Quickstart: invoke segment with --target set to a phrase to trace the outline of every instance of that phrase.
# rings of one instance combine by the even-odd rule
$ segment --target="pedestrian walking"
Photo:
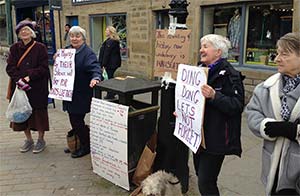
[[[107,39],[104,41],[100,49],[99,57],[99,61],[101,68],[101,69],[105,69],[106,73],[107,71],[108,79],[114,78],[114,74],[117,69],[117,68],[121,66],[120,43],[120,38],[116,30],[113,26],[108,26],[105,31]],[[108,92],[106,96],[103,98],[108,99],[113,99],[115,95],[112,93]]]

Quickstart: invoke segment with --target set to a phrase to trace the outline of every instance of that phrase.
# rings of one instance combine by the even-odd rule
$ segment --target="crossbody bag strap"
[[[17,64],[17,67],[19,67],[21,63],[26,56],[32,48],[36,43],[36,41],[34,41],[32,45],[28,48],[27,49],[24,53],[19,60]]]

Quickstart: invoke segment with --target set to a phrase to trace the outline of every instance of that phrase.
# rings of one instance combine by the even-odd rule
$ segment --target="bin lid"
[[[148,92],[158,90],[161,88],[161,84],[159,81],[155,81],[147,80],[139,78],[130,78],[118,79],[114,78],[107,80],[103,81],[98,84],[97,84],[96,88],[100,88],[100,90],[109,90],[121,93],[125,93],[134,94]]]

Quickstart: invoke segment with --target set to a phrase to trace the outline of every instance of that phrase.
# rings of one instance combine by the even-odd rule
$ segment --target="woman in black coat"
[[[117,68],[121,66],[120,45],[120,39],[118,34],[117,33],[115,28],[111,26],[108,26],[105,31],[107,39],[104,41],[100,49],[99,58],[99,62],[102,69],[105,69],[108,75],[108,79],[114,78],[114,74],[117,69]],[[113,99],[115,94],[109,93],[108,92],[105,98],[106,99]]]
[[[241,116],[244,105],[244,89],[242,81],[243,77],[240,72],[234,69],[230,63],[226,59],[228,55],[228,50],[230,46],[230,42],[224,37],[219,35],[212,34],[204,36],[201,40],[200,56],[202,65],[209,67],[208,81],[206,85],[203,85],[201,90],[203,95],[206,99],[205,108],[203,127],[206,148],[200,148],[197,154],[194,154],[194,164],[197,176],[198,176],[198,184],[201,195],[219,195],[217,180],[225,155],[234,155],[241,156],[242,151],[240,138],[241,134]]]
[[[86,38],[86,31],[82,28],[78,26],[74,26],[70,29],[69,33],[71,44],[69,48],[76,48],[75,61],[75,75],[73,93],[72,97],[72,101],[63,101],[63,110],[68,112],[70,121],[72,128],[78,136],[80,141],[80,149],[71,154],[71,158],[76,158],[81,157],[90,153],[90,146],[89,127],[85,123],[84,119],[86,114],[90,112],[90,106],[92,97],[93,89],[92,89],[96,84],[100,82],[101,78],[101,74],[99,64],[97,60],[97,57],[90,47],[87,46],[85,42]],[[69,152],[67,148],[64,152]]]

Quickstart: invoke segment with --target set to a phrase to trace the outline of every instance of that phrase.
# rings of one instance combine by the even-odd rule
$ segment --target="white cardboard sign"
[[[127,127],[128,117],[128,106],[126,106],[110,102],[95,98],[92,98],[91,110],[90,117],[90,131],[91,153],[92,164],[94,172],[99,175],[117,185],[127,190],[130,189],[129,185],[128,170],[127,148],[128,142],[127,137],[128,125]]]
[[[180,64],[178,69],[176,85],[175,94],[175,110],[177,115],[175,128],[174,135],[187,145],[194,153],[196,153],[201,143],[202,137],[202,126],[204,111],[205,97],[202,95],[201,88],[202,85],[207,83],[207,76],[204,69],[199,67],[188,65]]]
[[[73,88],[74,84],[75,74],[75,54],[76,50],[74,49],[59,49],[53,66],[53,71],[52,88],[50,89],[49,96],[47,97],[61,100],[72,101]]]

